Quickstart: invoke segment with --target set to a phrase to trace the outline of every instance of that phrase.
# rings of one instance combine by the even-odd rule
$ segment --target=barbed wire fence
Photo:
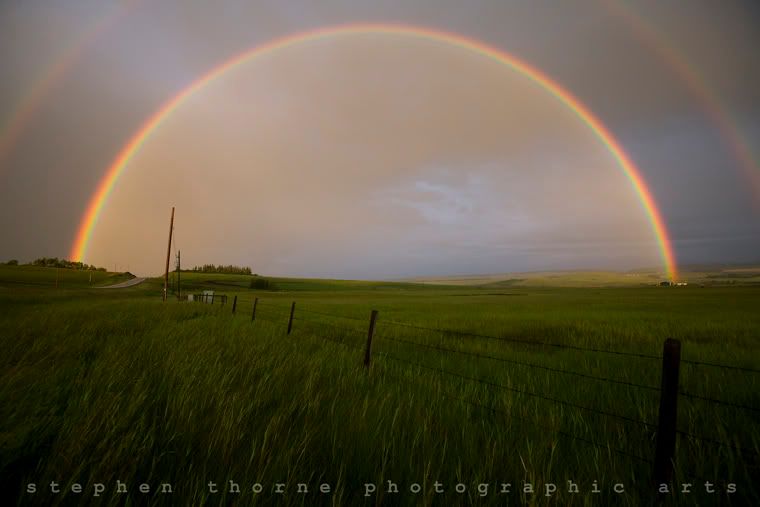
[[[412,381],[416,385],[435,394],[479,410],[506,416],[541,429],[558,437],[584,444],[609,453],[613,453],[651,468],[653,485],[673,482],[676,471],[676,445],[678,437],[698,443],[706,448],[732,451],[750,469],[760,470],[760,442],[753,440],[749,446],[694,433],[677,427],[678,399],[737,411],[758,419],[760,408],[686,390],[678,385],[681,365],[693,368],[710,368],[740,374],[760,375],[760,369],[742,366],[681,358],[681,342],[673,339],[664,340],[662,355],[591,347],[540,340],[530,340],[421,325],[402,321],[378,319],[378,311],[372,310],[368,318],[325,312],[299,306],[293,300],[289,307],[260,299],[244,300],[235,295],[231,304],[231,315],[249,314],[251,323],[262,320],[275,325],[282,325],[286,335],[292,334],[296,322],[301,330],[311,330],[310,336],[362,353],[363,366],[369,370],[374,358],[388,365],[395,364],[408,373],[431,373],[464,385],[476,385],[490,392],[511,393],[626,424],[648,433],[655,444],[650,456],[614,445],[544,424],[534,418],[529,419],[506,409],[481,403],[444,389],[442,382],[436,389],[421,381],[418,374],[405,379],[386,366],[382,373],[405,383]],[[373,342],[390,343],[423,351],[516,366],[652,394],[659,399],[656,421],[610,411],[564,399],[541,392],[451,370],[441,364],[433,366],[385,351],[373,351]],[[548,348],[645,361],[652,365],[653,361],[661,362],[659,386],[550,366],[529,361],[446,346],[445,337],[464,338],[514,344],[534,348]],[[440,343],[427,343],[378,332],[378,322],[385,329],[394,328],[412,330],[441,335]],[[196,294],[193,300],[226,307],[228,303],[226,295]],[[335,333],[334,337],[319,335],[318,330],[331,328]],[[703,478],[687,471],[684,475],[699,480]]]

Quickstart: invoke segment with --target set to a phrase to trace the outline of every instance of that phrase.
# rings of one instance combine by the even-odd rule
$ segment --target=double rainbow
[[[195,93],[233,68],[268,53],[321,39],[371,33],[431,40],[471,51],[505,65],[531,80],[571,110],[584,123],[591,129],[612,155],[634,188],[655,235],[666,276],[675,279],[677,274],[674,253],[666,226],[651,193],[639,171],[610,132],[590,110],[569,92],[538,69],[499,49],[461,35],[423,27],[394,24],[351,24],[318,29],[286,36],[255,47],[233,57],[206,73],[168,101],[144,123],[114,159],[90,200],[79,226],[69,257],[77,261],[83,261],[99,216],[115,185],[131,159],[151,136],[176,109]]]

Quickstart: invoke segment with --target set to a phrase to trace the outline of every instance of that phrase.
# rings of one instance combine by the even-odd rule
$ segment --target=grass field
[[[161,282],[154,279],[133,288],[107,291],[78,287],[56,289],[36,284],[39,275],[29,272],[29,283],[4,283],[7,271],[1,271],[0,443],[2,494],[19,504],[144,504],[148,499],[157,504],[358,505],[642,505],[652,501],[650,481],[658,411],[662,345],[666,337],[681,340],[683,361],[719,363],[757,369],[760,356],[760,286],[575,288],[445,285],[276,279],[277,291],[248,290],[250,276],[182,274],[184,291],[210,289],[230,297],[226,306],[160,300]],[[679,435],[676,453],[676,483],[693,483],[692,492],[666,494],[663,504],[760,505],[760,411],[760,373],[681,363],[681,388],[685,393],[725,402],[721,404],[679,395],[678,429],[702,440]],[[369,371],[362,366],[369,314],[379,310]],[[285,335],[291,301],[297,301],[292,332]],[[633,357],[579,349],[613,350],[653,357]],[[481,336],[446,333],[421,328],[456,330]],[[117,479],[127,484],[127,494],[116,493]],[[716,494],[705,494],[704,479],[714,484]],[[386,492],[388,480],[398,485],[400,494]],[[578,484],[579,494],[567,492],[568,480]],[[239,485],[242,493],[229,493],[230,479]],[[50,481],[57,481],[62,493],[50,493]],[[255,322],[250,320],[254,297],[258,298]],[[557,484],[557,491],[546,497],[547,483]],[[523,492],[524,481],[533,485],[535,493]],[[623,483],[624,494],[614,493],[614,484]],[[208,482],[216,482],[219,493],[210,493]],[[364,496],[369,483],[377,485],[376,491]],[[161,493],[162,484],[171,484],[172,493]],[[83,485],[81,494],[70,490],[75,483]],[[149,484],[150,493],[139,492],[141,483]],[[727,494],[728,482],[736,485],[736,493]],[[298,493],[298,483],[304,483],[309,493]],[[502,483],[511,483],[510,493],[502,493]],[[15,280],[23,282],[27,273],[16,272]],[[237,296],[236,315],[232,314],[232,297]],[[320,493],[321,484],[329,484],[330,493]]]
[[[0,286],[7,288],[18,286],[58,287],[60,289],[73,289],[111,285],[127,280],[133,277],[126,273],[115,273],[100,271],[65,269],[26,265],[22,266],[9,266],[0,264]]]
[[[666,279],[661,270],[651,269],[642,269],[625,272],[597,271],[564,271],[517,273],[440,277],[424,277],[408,281],[450,285],[482,285],[522,287],[576,287],[580,288],[597,287],[630,287],[653,286]],[[679,279],[691,284],[710,286],[734,285],[738,282],[745,284],[760,284],[760,266],[751,265],[740,267],[692,266],[685,268]]]

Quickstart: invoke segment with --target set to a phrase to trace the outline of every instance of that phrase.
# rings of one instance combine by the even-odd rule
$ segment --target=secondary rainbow
[[[189,97],[230,70],[257,57],[274,51],[325,38],[364,34],[382,34],[392,36],[402,36],[431,40],[468,50],[506,65],[534,82],[575,113],[579,119],[589,127],[610,152],[634,188],[654,232],[666,276],[675,279],[677,274],[675,257],[667,229],[653,197],[640,172],[605,125],[582,103],[568,91],[535,67],[499,49],[461,35],[430,28],[395,24],[349,24],[317,29],[290,35],[270,41],[239,54],[210,70],[168,101],[143,123],[139,129],[118,154],[99,183],[88,204],[79,226],[70,253],[70,258],[77,261],[83,261],[99,216],[115,185],[131,159],[171,113],[184,103]]]
[[[139,4],[141,0],[130,0],[118,6],[106,16],[101,19],[78,37],[75,42],[63,50],[53,65],[48,68],[28,89],[28,91],[18,102],[5,123],[0,126],[0,164],[9,155],[50,94],[65,78],[92,45],[100,39],[103,34],[116,24],[121,21]]]
[[[700,78],[698,70],[688,61],[683,53],[678,51],[673,44],[669,43],[666,35],[649,23],[626,1],[618,0],[603,2],[614,15],[618,16],[626,22],[640,41],[651,49],[682,81],[716,127],[722,140],[730,151],[744,174],[754,193],[753,205],[760,207],[760,164],[753,155],[749,140],[742,133],[731,118],[726,107],[721,104],[721,99],[707,84],[705,80]]]

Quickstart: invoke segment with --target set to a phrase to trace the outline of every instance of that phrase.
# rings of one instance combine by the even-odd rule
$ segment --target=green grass
[[[309,292],[384,291],[388,290],[405,291],[435,291],[452,286],[384,281],[339,280],[323,279],[311,279],[276,277],[264,277],[276,286],[275,292]],[[205,289],[214,290],[224,293],[249,290],[251,280],[256,277],[250,275],[235,275],[208,273],[181,272],[180,277],[182,291],[189,293]],[[177,273],[173,271],[170,275],[170,285],[175,286]]]
[[[74,289],[110,285],[125,281],[133,277],[129,274],[123,273],[114,273],[101,271],[79,270],[26,265],[18,266],[9,266],[0,264],[0,287],[11,288],[17,286],[30,286],[53,287],[57,285],[59,289]]]
[[[517,392],[529,392],[646,422],[657,421],[658,393],[526,366],[532,364],[649,386],[659,387],[661,361],[438,333],[391,324],[395,322],[468,331],[516,341],[541,342],[660,355],[664,338],[681,339],[683,358],[758,368],[759,287],[647,288],[450,287],[388,283],[278,279],[279,292],[247,290],[247,277],[182,273],[189,287],[230,295],[227,306],[160,301],[161,280],[118,291],[29,287],[0,288],[0,445],[2,488],[20,503],[143,504],[146,497],[159,504],[214,504],[361,505],[497,505],[527,503],[535,505],[641,505],[650,502],[650,465],[567,436],[571,435],[652,459],[654,429]],[[676,459],[679,481],[697,483],[686,474],[738,484],[736,495],[673,495],[665,504],[760,504],[751,456],[679,437]],[[760,453],[759,413],[679,398],[679,428]],[[681,383],[684,391],[760,408],[760,375],[682,364]],[[379,310],[370,371],[361,366],[369,312]],[[390,359],[385,355],[505,386],[498,389]],[[411,346],[396,339],[507,359],[510,363]],[[208,493],[207,482],[239,482],[242,496]],[[62,490],[81,482],[85,492],[50,495],[49,481],[58,481]],[[289,337],[285,332],[291,301],[296,301],[294,328]],[[380,484],[394,480],[404,494],[386,494]],[[127,498],[114,493],[116,479],[129,483]],[[542,495],[547,480],[560,487],[551,499]],[[364,483],[378,483],[378,493],[364,498]],[[566,493],[567,479],[579,484],[581,495]],[[535,484],[535,494],[521,494],[523,480]],[[498,494],[500,482],[512,482],[511,495]],[[259,297],[256,322],[250,322],[253,297]],[[286,483],[284,497],[271,493],[275,483]],[[297,482],[308,483],[309,495],[296,494]],[[157,492],[161,482],[173,485],[172,495]],[[616,481],[625,484],[624,496],[610,491]],[[96,482],[107,488],[100,498],[92,498]],[[136,491],[142,481],[152,485],[148,496]],[[480,482],[490,483],[487,497],[478,496]],[[419,496],[408,492],[413,482],[423,484]],[[32,496],[24,490],[31,481],[41,490]],[[323,481],[332,487],[329,496],[317,492]],[[436,479],[446,489],[443,495],[432,493]],[[464,495],[453,491],[459,481],[468,487]],[[265,488],[258,496],[250,491],[256,482]],[[238,296],[236,316],[231,313],[232,297]],[[589,493],[595,479],[603,492]]]

